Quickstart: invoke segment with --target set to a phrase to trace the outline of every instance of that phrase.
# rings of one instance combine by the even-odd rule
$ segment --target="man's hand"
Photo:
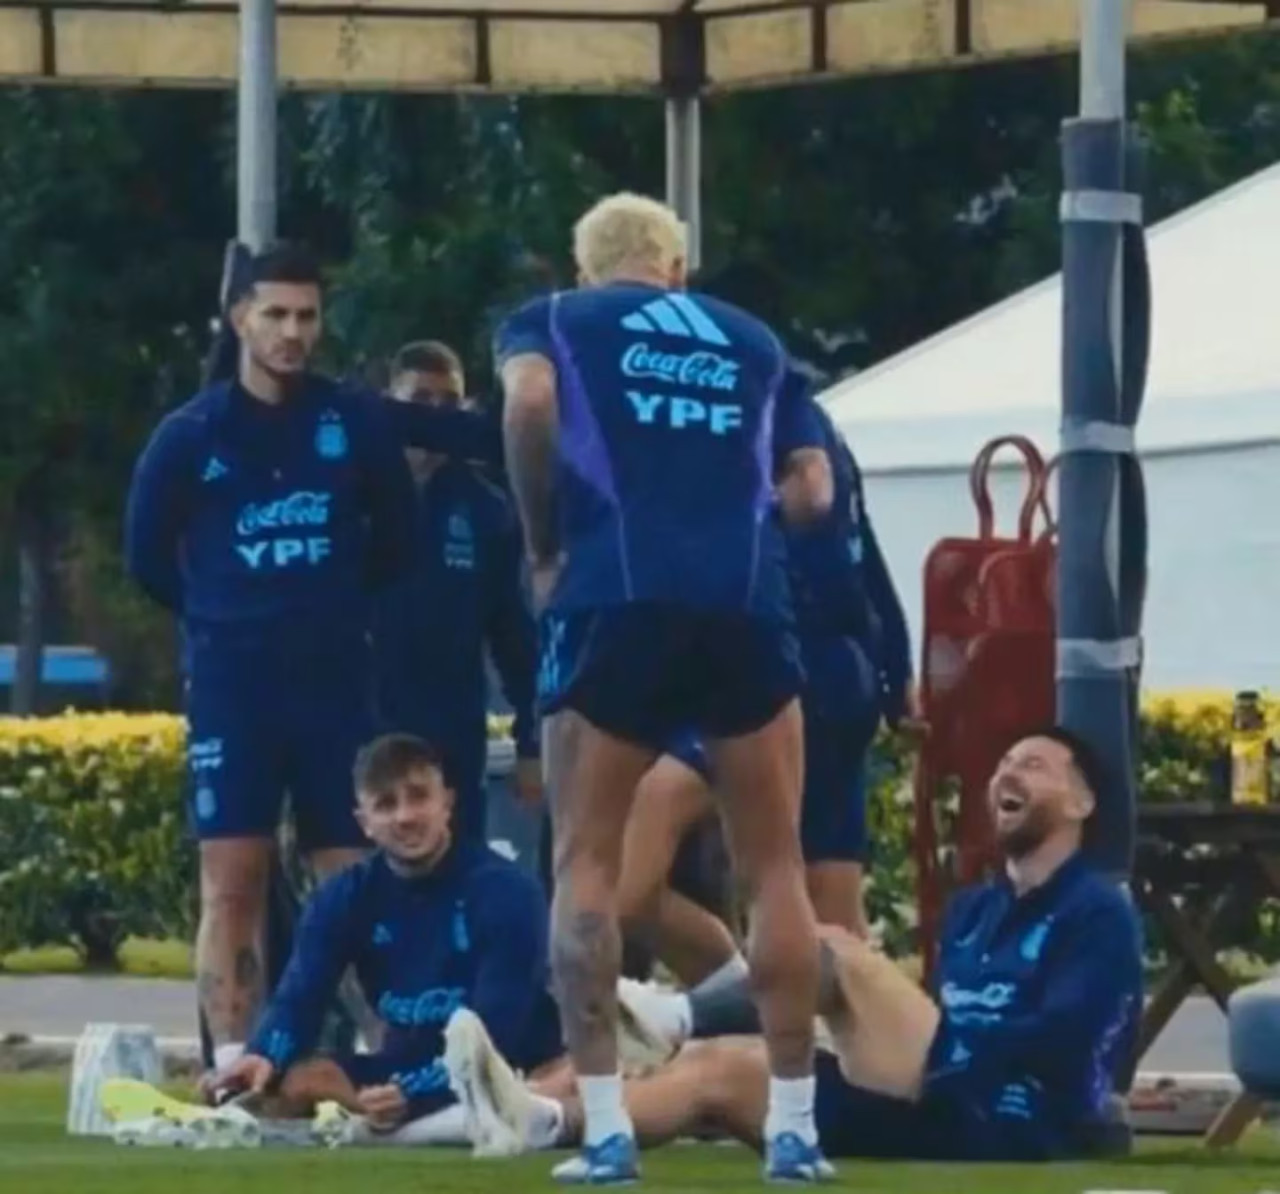
[[[530,593],[533,613],[537,616],[544,610],[558,579],[563,563],[563,555],[558,555],[549,559],[530,557],[528,565]]]
[[[211,1104],[215,1103],[219,1094],[225,1092],[262,1094],[275,1076],[275,1067],[266,1057],[246,1053],[224,1070],[206,1075],[201,1081],[200,1089],[205,1100]]]
[[[834,491],[834,484],[830,460],[826,452],[819,448],[804,448],[791,452],[786,459],[782,475],[777,482],[775,490],[784,521],[789,525],[797,527],[814,522],[826,515],[831,508]]]
[[[407,1101],[400,1087],[394,1083],[364,1088],[357,1093],[357,1101],[371,1128],[376,1131],[387,1132],[392,1131],[404,1121],[408,1108]]]
[[[543,787],[541,761],[535,758],[517,758],[513,776],[513,786],[514,794],[521,805],[527,808],[537,808],[543,799]]]

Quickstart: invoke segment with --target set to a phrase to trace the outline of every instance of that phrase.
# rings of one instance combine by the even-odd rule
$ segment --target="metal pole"
[[[688,265],[691,271],[700,267],[702,245],[700,100],[695,96],[670,97],[666,103],[666,184],[667,202],[687,225]]]
[[[1080,118],[1085,119],[1114,120],[1126,118],[1126,44],[1128,28],[1128,0],[1082,0],[1081,19],[1080,92]]]
[[[1126,43],[1128,20],[1128,0],[1081,0],[1080,119],[1118,124],[1119,143],[1108,149],[1117,156],[1119,190],[1123,188],[1124,123],[1127,117]],[[1125,299],[1123,254],[1117,244],[1113,255],[1107,303],[1109,344],[1115,378],[1114,405],[1116,422],[1121,422],[1122,411],[1121,381],[1124,367],[1124,345],[1123,326]],[[1119,592],[1120,558],[1119,473],[1114,480],[1103,554],[1106,573],[1113,592]]]
[[[256,252],[275,239],[277,230],[277,51],[276,0],[240,0],[240,66],[238,78],[238,117],[237,172],[238,190],[237,233],[239,241]]]
[[[1133,441],[1145,366],[1146,313],[1126,304],[1124,262],[1126,237],[1141,226],[1141,200],[1128,189],[1125,57],[1130,0],[1081,0],[1080,116],[1064,125],[1062,410],[1057,621],[1058,716],[1062,723],[1090,744],[1106,774],[1105,790],[1099,793],[1092,846],[1096,861],[1120,878],[1130,872],[1136,820],[1136,728],[1132,707],[1140,654],[1133,593],[1122,582],[1134,569],[1121,567],[1134,552],[1143,552],[1144,528],[1134,525],[1141,502],[1132,500],[1133,488],[1142,486]],[[1142,371],[1126,370],[1126,340],[1131,338],[1143,357]]]

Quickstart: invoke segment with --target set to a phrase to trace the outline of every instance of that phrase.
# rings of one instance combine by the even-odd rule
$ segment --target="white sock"
[[[220,1073],[230,1067],[244,1055],[246,1047],[244,1042],[232,1042],[216,1046],[214,1050],[214,1070]]]
[[[410,1121],[389,1133],[372,1133],[369,1143],[408,1146],[466,1146],[469,1142],[466,1111],[462,1104],[454,1104],[438,1111]]]
[[[541,1095],[531,1094],[536,1110],[528,1128],[527,1145],[534,1150],[553,1149],[561,1145],[565,1120],[563,1105],[558,1101]]]
[[[642,1006],[643,1013],[662,1036],[676,1044],[683,1044],[692,1033],[692,1006],[688,995],[678,992],[661,992],[648,997]]]
[[[744,956],[740,953],[735,953],[730,959],[698,985],[700,990],[714,991],[737,984],[749,977],[749,966]]]
[[[617,1073],[610,1075],[578,1076],[577,1083],[583,1106],[584,1120],[583,1143],[588,1146],[599,1144],[617,1134],[633,1137],[634,1131],[623,1100],[623,1089],[621,1076]]]
[[[765,1136],[767,1141],[787,1132],[793,1133],[809,1144],[816,1144],[817,1136],[814,1121],[815,1080],[813,1076],[795,1079],[784,1079],[771,1076],[769,1084],[768,1109],[765,1124]]]

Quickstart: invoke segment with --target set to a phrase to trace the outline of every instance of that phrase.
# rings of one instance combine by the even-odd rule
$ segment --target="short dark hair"
[[[279,283],[322,286],[322,272],[317,257],[305,246],[288,242],[277,242],[254,254],[249,264],[248,277],[250,287],[263,283]]]
[[[353,770],[353,781],[357,793],[373,793],[385,791],[418,769],[429,768],[443,773],[441,752],[432,743],[414,735],[403,733],[391,733],[380,737],[362,747],[357,756]]]
[[[440,340],[422,340],[406,344],[397,351],[391,362],[391,377],[395,378],[407,372],[456,374],[461,378],[465,378],[465,372],[461,357],[451,346]]]
[[[1017,742],[1035,738],[1048,739],[1061,745],[1068,753],[1072,766],[1095,799],[1099,799],[1106,785],[1106,774],[1098,754],[1084,738],[1075,732],[1057,723],[1019,735]]]

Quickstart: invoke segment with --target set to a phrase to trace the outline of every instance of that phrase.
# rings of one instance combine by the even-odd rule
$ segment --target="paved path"
[[[76,1036],[87,1021],[149,1024],[160,1037],[189,1037],[195,1035],[194,1005],[194,983],[184,980],[66,976],[0,977],[0,1034],[21,1033],[30,1036]]]
[[[195,1035],[193,984],[189,981],[63,976],[0,977],[0,1035],[17,1032],[32,1036],[75,1037],[88,1020],[150,1024],[161,1038],[189,1038]],[[1189,999],[1142,1064],[1143,1072],[1192,1073],[1224,1073],[1228,1071],[1225,1019],[1208,997]]]

